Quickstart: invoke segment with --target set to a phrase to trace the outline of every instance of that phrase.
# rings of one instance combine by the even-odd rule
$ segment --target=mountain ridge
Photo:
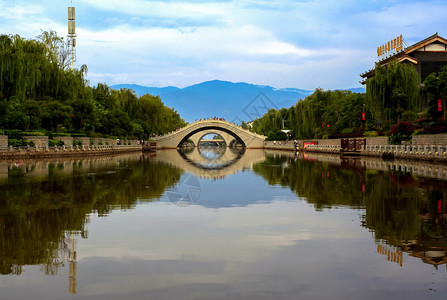
[[[284,107],[289,108],[297,102],[312,94],[314,91],[292,88],[276,88],[266,85],[258,85],[242,82],[235,82],[216,80],[211,80],[192,85],[182,88],[172,86],[162,87],[150,87],[133,84],[118,84],[110,87],[116,89],[126,88],[134,90],[137,95],[141,96],[148,93],[155,96],[160,96],[165,105],[174,108],[180,115],[184,119],[188,122],[192,122],[195,120],[217,116],[239,124],[243,121],[247,122],[261,116],[272,108],[279,109]],[[362,88],[349,89],[355,92],[360,92]],[[248,113],[248,111],[257,113]]]

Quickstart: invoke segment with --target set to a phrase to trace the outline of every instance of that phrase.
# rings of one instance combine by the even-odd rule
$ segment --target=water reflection
[[[200,178],[205,178],[215,180],[219,180],[243,170],[247,169],[251,169],[252,165],[265,159],[265,152],[261,149],[246,151],[245,149],[217,148],[200,149],[194,148],[187,148],[178,151],[178,155],[172,151],[158,151],[153,159],[159,161],[169,164],[174,167],[179,168],[190,174]],[[207,153],[204,155],[201,153]]]
[[[66,264],[70,294],[79,292],[79,252],[87,269],[86,256],[98,269],[107,268],[95,259],[99,257],[110,263],[118,256],[120,273],[129,268],[122,257],[138,256],[134,269],[155,270],[150,278],[160,284],[175,279],[179,286],[199,279],[209,283],[211,277],[217,282],[231,282],[231,287],[248,278],[257,278],[256,287],[275,284],[258,276],[260,267],[265,277],[279,276],[286,283],[289,276],[298,281],[306,277],[296,271],[304,268],[310,272],[306,259],[318,261],[318,268],[323,268],[320,260],[332,254],[320,250],[328,247],[347,264],[358,255],[360,262],[366,259],[376,262],[368,253],[372,252],[398,268],[415,262],[404,259],[409,256],[436,268],[447,263],[447,219],[445,166],[417,163],[364,159],[343,159],[337,156],[272,152],[248,149],[245,153],[216,150],[179,154],[175,151],[161,151],[147,156],[142,154],[81,160],[64,160],[0,162],[0,274],[24,275],[24,266],[37,265],[43,274],[56,275]],[[356,230],[373,233],[374,249],[367,241],[360,245]],[[341,224],[346,212],[354,211],[360,216],[349,225]],[[199,167],[209,158],[218,160],[220,168]],[[78,251],[75,245],[86,244],[85,238],[92,244],[88,250]],[[222,158],[230,154],[238,158],[225,166]],[[347,273],[360,272],[358,264],[353,264]],[[122,213],[112,223],[110,215],[113,211]],[[269,272],[277,264],[282,265],[277,274]],[[228,276],[227,270],[233,270],[237,276]],[[290,271],[286,278],[282,277],[284,269]],[[101,231],[98,223],[107,223]],[[339,214],[341,219],[333,219],[334,214]],[[90,224],[102,216],[102,221]],[[161,202],[166,196],[170,202]],[[216,291],[210,288],[208,296]],[[190,163],[198,156],[198,162]]]
[[[197,168],[202,169],[209,171],[220,170],[226,169],[230,167],[238,161],[245,153],[245,149],[235,149],[224,147],[218,147],[200,146],[189,150],[179,149],[178,152],[183,159],[191,165]]]
[[[69,256],[70,251],[67,233],[77,232],[82,238],[88,238],[87,225],[90,215],[106,216],[112,211],[134,209],[138,202],[148,202],[159,199],[169,187],[173,186],[180,178],[183,171],[161,162],[154,162],[139,155],[135,155],[79,160],[26,161],[20,162],[1,162],[2,176],[0,183],[0,232],[1,236],[0,255],[0,274],[21,274],[23,265],[42,265],[45,274],[57,274],[57,270]]]
[[[311,155],[296,155],[292,157],[288,152],[281,155],[276,154],[272,156],[268,156],[265,161],[254,166],[254,171],[265,178],[272,185],[278,184],[295,191],[298,196],[305,197],[307,202],[312,203],[317,211],[325,208],[340,207],[361,208],[365,210],[362,220],[362,226],[372,231],[377,242],[399,250],[385,251],[391,256],[390,260],[395,260],[394,251],[404,251],[436,267],[440,264],[445,264],[447,257],[447,206],[445,202],[447,190],[445,180],[419,177],[421,173],[427,176],[435,176],[444,179],[446,166],[442,165],[427,164],[422,162],[390,161],[384,161],[375,159],[343,158],[339,156]],[[327,163],[315,163],[314,160],[322,161]]]

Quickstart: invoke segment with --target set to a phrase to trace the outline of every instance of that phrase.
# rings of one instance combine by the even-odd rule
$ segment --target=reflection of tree
[[[295,161],[283,157],[277,158],[267,156],[265,161],[254,165],[252,170],[267,180],[270,185],[278,185],[291,188],[298,196],[305,197],[308,202],[314,204],[316,209],[320,210],[325,207],[338,206],[351,206],[358,207],[362,205],[361,177],[357,175],[355,171],[351,171],[343,170],[338,167],[329,165],[324,163],[317,163],[310,161],[299,159]]]
[[[97,169],[93,164],[89,169],[81,168],[80,163],[73,163],[73,173],[63,174],[60,165],[50,165],[48,178],[38,181],[29,179],[26,175],[27,169],[19,173],[17,168],[12,168],[8,179],[8,183],[0,186],[0,274],[21,274],[23,265],[32,265],[41,264],[45,274],[55,274],[59,265],[63,263],[69,250],[65,232],[71,231],[80,232],[82,237],[87,237],[86,226],[89,214],[96,213],[103,217],[115,209],[130,209],[136,206],[137,198],[141,201],[150,201],[161,197],[165,190],[176,183],[181,177],[182,171],[161,162],[153,162],[147,159],[137,160],[121,160],[121,167],[107,166]],[[109,169],[115,167],[114,171]]]
[[[397,175],[394,173],[384,172],[380,172],[376,174],[367,174],[365,199],[366,215],[366,226],[374,230],[376,239],[386,239],[390,243],[394,245],[399,245],[401,241],[413,240],[419,231],[421,222],[420,209],[422,204],[421,191],[417,185],[405,185],[399,184],[400,181],[395,179]],[[402,173],[401,176],[407,176]]]
[[[418,179],[408,173],[396,171],[386,172],[353,168],[349,170],[323,163],[299,159],[295,161],[282,157],[277,158],[267,157],[265,161],[253,166],[253,170],[267,180],[270,185],[279,185],[291,188],[298,196],[305,197],[307,202],[314,204],[317,210],[327,207],[341,206],[360,207],[365,208],[365,215],[362,225],[374,231],[375,239],[384,241],[392,247],[408,252],[413,256],[422,258],[424,262],[434,264],[445,263],[447,256],[431,257],[425,255],[429,252],[443,252],[447,253],[447,206],[444,202],[447,192],[444,181]]]

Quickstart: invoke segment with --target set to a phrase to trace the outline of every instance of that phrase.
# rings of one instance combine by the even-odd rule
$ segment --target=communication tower
[[[71,54],[71,70],[73,70],[74,66],[74,61],[76,61],[76,54],[75,50],[76,44],[76,36],[75,15],[75,7],[68,7],[68,41],[70,46]]]

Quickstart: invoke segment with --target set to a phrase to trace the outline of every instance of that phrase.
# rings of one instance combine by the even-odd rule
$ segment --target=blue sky
[[[76,6],[77,66],[85,64],[89,67],[88,78],[93,86],[101,81],[109,85],[127,83],[161,87],[170,85],[182,87],[213,79],[273,86],[279,88],[291,87],[312,90],[316,88],[331,89],[359,87],[359,74],[372,68],[376,59],[376,48],[401,34],[409,45],[419,41],[435,33],[447,38],[447,1],[399,1],[386,0],[369,1],[339,0],[335,1],[247,0],[235,1],[177,0],[157,1],[135,0],[0,0],[0,34],[18,34],[26,38],[35,38],[43,30],[55,30],[61,36],[67,36],[67,6]]]

